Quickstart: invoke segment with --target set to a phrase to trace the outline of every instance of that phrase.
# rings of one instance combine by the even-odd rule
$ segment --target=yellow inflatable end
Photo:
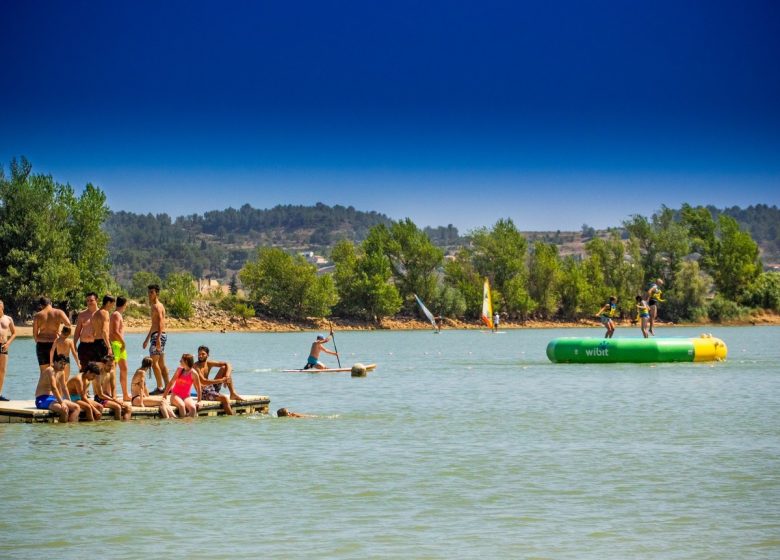
[[[702,335],[702,338],[692,339],[694,346],[694,362],[717,361],[725,360],[727,355],[727,346],[723,341],[710,335]]]

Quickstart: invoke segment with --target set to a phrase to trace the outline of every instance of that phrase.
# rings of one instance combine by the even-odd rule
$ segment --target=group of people
[[[638,319],[640,324],[640,328],[644,338],[654,335],[654,325],[657,317],[658,303],[663,302],[661,286],[665,283],[660,278],[655,281],[650,283],[644,296],[640,294],[635,297],[636,306]],[[610,296],[608,301],[601,308],[596,314],[606,329],[605,338],[612,338],[615,331],[615,320],[618,316],[617,300],[617,296]]]
[[[98,420],[108,408],[119,419],[130,419],[133,406],[158,407],[164,418],[197,415],[197,404],[191,393],[193,387],[198,401],[219,401],[226,414],[233,414],[230,400],[244,400],[234,389],[231,364],[211,359],[209,347],[201,346],[197,349],[197,361],[192,354],[183,354],[172,379],[165,363],[165,347],[167,340],[165,328],[165,308],[159,300],[160,286],[155,284],[147,287],[151,312],[151,326],[141,347],[149,349],[149,357],[145,357],[133,376],[128,390],[128,365],[123,314],[127,306],[127,298],[105,295],[99,307],[97,293],[91,292],[86,295],[86,309],[77,314],[74,326],[62,310],[54,308],[49,297],[40,297],[39,310],[34,316],[32,331],[40,373],[35,392],[36,408],[50,410],[59,415],[61,421],[77,421],[81,415],[88,420]],[[3,385],[8,359],[8,349],[16,337],[16,330],[12,319],[4,314],[3,304],[0,300],[0,393]],[[157,387],[149,392],[145,380],[153,371]],[[116,393],[116,371],[118,367],[121,398]],[[71,375],[71,356],[76,367],[75,374]],[[221,392],[223,384],[229,390],[228,396]],[[216,368],[218,373],[210,379],[210,372]]]

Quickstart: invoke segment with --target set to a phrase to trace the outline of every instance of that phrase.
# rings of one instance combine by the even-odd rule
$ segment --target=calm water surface
[[[729,345],[729,361],[720,364],[600,365],[553,365],[546,360],[545,345],[554,336],[600,336],[601,330],[520,330],[496,336],[473,331],[336,333],[344,364],[377,362],[380,367],[363,380],[344,374],[284,374],[278,370],[302,365],[314,334],[171,334],[168,348],[169,362],[203,342],[212,348],[212,357],[233,362],[239,392],[270,395],[273,409],[283,406],[320,417],[299,420],[260,416],[172,421],[103,422],[97,425],[0,425],[0,558],[74,558],[87,553],[111,558],[260,556],[322,558],[713,558],[779,558],[780,546],[780,327],[710,328]],[[14,344],[4,394],[31,400],[37,375],[32,340]],[[142,335],[130,336],[132,365],[140,363]],[[701,330],[677,328],[660,334],[695,337]],[[636,337],[634,330],[622,329],[617,334]]]

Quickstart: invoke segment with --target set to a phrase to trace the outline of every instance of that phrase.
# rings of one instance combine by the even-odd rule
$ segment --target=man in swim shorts
[[[77,317],[74,335],[74,342],[77,346],[77,351],[82,373],[85,367],[89,362],[101,360],[103,356],[99,354],[99,350],[95,344],[96,336],[93,323],[93,319],[98,310],[97,295],[95,292],[88,292],[85,300],[87,308],[79,313]]]
[[[330,336],[324,337],[322,335],[318,335],[312,344],[307,362],[303,369],[327,369],[326,365],[319,361],[319,357],[321,352],[336,356],[339,354],[324,347],[324,344],[330,340]]]
[[[59,333],[60,327],[63,325],[71,326],[70,321],[65,313],[61,310],[53,308],[51,300],[47,297],[43,296],[39,299],[39,304],[40,310],[34,315],[33,326],[33,338],[36,343],[36,354],[41,374],[50,364],[50,354],[51,348]]]
[[[12,318],[4,314],[4,303],[0,299],[0,401],[8,401],[8,399],[2,395],[2,391],[7,368],[8,358],[8,349],[16,337],[16,329]]]
[[[116,310],[111,314],[109,326],[109,338],[111,345],[112,354],[116,363],[119,367],[120,377],[120,384],[122,391],[123,401],[130,401],[131,397],[127,385],[128,368],[127,363],[127,353],[126,342],[124,336],[124,329],[123,314],[127,307],[127,297],[119,296],[116,301]]]
[[[66,395],[61,392],[65,385],[58,382],[62,375],[65,365],[65,359],[62,357],[56,357],[53,366],[47,366],[41,371],[39,379],[35,392],[35,404],[37,409],[44,410],[50,410],[59,415],[59,422],[77,422],[79,418],[80,408],[77,404],[70,401]]]
[[[230,415],[234,414],[230,404],[230,400],[243,400],[243,398],[235,392],[233,384],[231,363],[209,360],[209,348],[203,345],[198,348],[197,356],[198,358],[193,367],[197,370],[201,377],[202,393],[201,400],[220,401],[226,414]],[[231,392],[229,397],[220,393],[223,382]],[[209,379],[210,370],[214,367],[220,368],[213,379]]]
[[[169,381],[168,369],[165,363],[164,357],[167,338],[165,330],[165,309],[159,298],[160,286],[156,284],[148,285],[148,295],[151,312],[151,326],[149,332],[142,345],[145,350],[150,343],[149,353],[153,363],[152,366],[157,385],[156,389],[149,394],[156,395],[162,394]]]
[[[110,312],[115,303],[116,298],[108,294],[103,297],[101,308],[96,311],[92,319],[93,332],[95,337],[94,346],[94,350],[99,360],[101,360],[106,356],[111,354],[109,329],[110,317]]]

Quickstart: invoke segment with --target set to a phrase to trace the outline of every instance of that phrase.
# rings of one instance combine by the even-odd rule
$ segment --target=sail
[[[493,320],[492,301],[489,282],[486,277],[483,287],[483,298],[481,319],[490,329],[494,329]]]
[[[429,320],[435,329],[438,330],[437,324],[433,315],[423,303],[419,297],[415,293],[414,295],[415,299],[423,312]]]

